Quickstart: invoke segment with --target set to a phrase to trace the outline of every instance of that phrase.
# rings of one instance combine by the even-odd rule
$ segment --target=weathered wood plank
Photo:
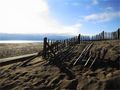
[[[91,55],[87,60],[85,64],[84,63],[84,67],[87,66],[87,65],[91,58]]]
[[[0,59],[0,64],[11,61],[14,61],[19,59],[28,58],[33,56],[37,56],[39,54],[37,53],[32,53],[34,54],[30,54],[19,56],[12,57]]]
[[[91,68],[97,59],[97,56],[96,56],[91,64],[89,68]]]
[[[87,50],[89,49],[92,44],[91,42],[91,44],[86,46],[83,50],[80,55],[75,61],[73,65],[77,65],[76,64],[86,51]]]

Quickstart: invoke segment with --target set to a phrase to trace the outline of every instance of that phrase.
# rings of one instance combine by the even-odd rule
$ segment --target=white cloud
[[[92,0],[92,4],[95,5],[99,4],[98,3],[98,0]]]
[[[84,20],[96,22],[103,22],[112,20],[113,18],[120,17],[120,12],[103,12],[105,13],[92,14],[84,17]]]
[[[78,34],[81,26],[79,23],[74,25],[68,26],[63,25],[61,24],[52,17],[50,15],[50,11],[47,3],[46,0],[0,0],[0,32],[7,33],[47,33],[64,34]]]

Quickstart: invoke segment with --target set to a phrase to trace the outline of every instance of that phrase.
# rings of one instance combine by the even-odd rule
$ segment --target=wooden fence
[[[118,31],[112,32],[104,32],[104,31],[96,35],[92,36],[87,36],[79,34],[79,35],[68,39],[62,40],[49,40],[46,36],[44,39],[43,52],[43,56],[44,58],[55,57],[55,55],[63,49],[63,48],[71,46],[77,44],[79,44],[86,41],[95,41],[110,40],[117,40],[118,39],[119,41],[120,37],[120,29],[116,30]]]
[[[115,40],[120,39],[120,29],[116,30],[118,31],[112,32],[106,32],[102,31],[102,32],[96,35],[92,36],[88,36],[80,35],[81,36],[80,39],[81,43],[83,41],[95,41],[108,40]]]
[[[46,58],[53,57],[62,49],[66,47],[72,46],[73,45],[81,43],[80,42],[80,33],[78,36],[70,38],[71,39],[59,40],[54,41],[56,40],[50,40],[46,37],[44,38],[43,51],[43,57]]]

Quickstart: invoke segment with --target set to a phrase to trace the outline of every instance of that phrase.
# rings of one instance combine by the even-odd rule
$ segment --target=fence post
[[[103,30],[102,35],[102,39],[104,40],[105,39],[104,36],[105,35]]]
[[[120,28],[118,28],[118,39],[120,39]]]
[[[50,54],[49,51],[46,50],[46,54],[48,55],[46,55],[49,59]],[[47,42],[50,46],[50,40],[48,38],[46,44]]]
[[[47,50],[47,46],[46,48],[47,42],[47,37],[44,38],[43,51],[43,57],[46,58]]]
[[[80,33],[78,36],[78,44],[80,44]]]

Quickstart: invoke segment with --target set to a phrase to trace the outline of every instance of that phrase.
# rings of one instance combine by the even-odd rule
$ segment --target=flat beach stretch
[[[36,53],[42,50],[43,46],[42,48],[42,43],[40,42],[32,42],[34,43],[30,42],[29,43],[25,41],[26,42],[21,41],[20,43],[20,41],[16,42],[17,41],[11,42],[6,41],[6,43],[4,40],[4,43],[0,43],[0,58],[4,58],[16,56],[28,54]]]

